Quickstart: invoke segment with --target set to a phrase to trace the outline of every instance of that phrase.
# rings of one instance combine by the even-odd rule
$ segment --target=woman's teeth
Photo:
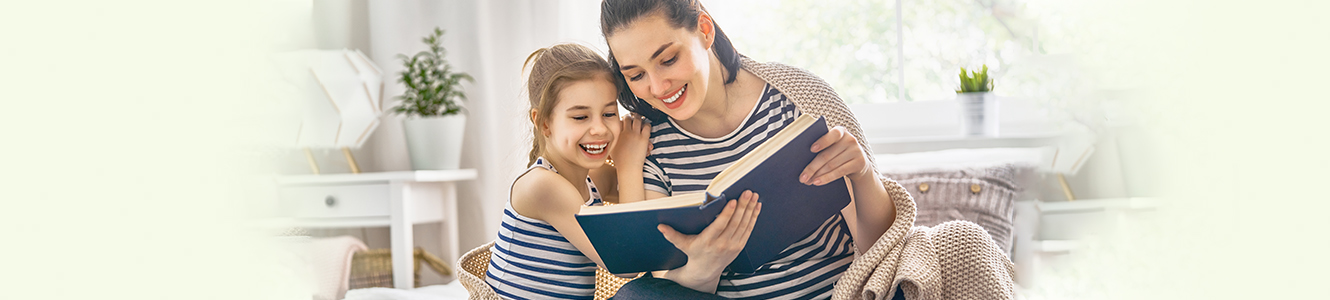
[[[681,87],[677,93],[669,98],[661,100],[665,103],[668,104],[675,102],[684,92],[687,86],[686,85],[683,87]]]
[[[581,147],[588,153],[593,155],[602,153],[607,145],[607,143],[603,143],[599,144],[580,144]]]

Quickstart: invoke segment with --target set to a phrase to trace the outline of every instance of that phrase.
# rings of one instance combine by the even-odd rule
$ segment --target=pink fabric
[[[313,300],[339,300],[343,298],[349,287],[349,278],[351,267],[351,263],[354,253],[368,249],[362,241],[350,236],[337,236],[339,237],[321,238],[313,239],[310,244],[311,265],[313,269],[314,291]]]

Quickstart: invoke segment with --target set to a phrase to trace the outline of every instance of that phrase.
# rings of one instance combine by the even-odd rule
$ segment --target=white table
[[[412,224],[444,222],[446,260],[454,262],[459,258],[456,182],[475,179],[478,173],[473,169],[459,170],[432,170],[345,174],[283,176],[278,179],[281,209],[292,217],[294,226],[310,228],[389,226],[390,233],[394,286],[400,289],[414,289],[413,236]]]

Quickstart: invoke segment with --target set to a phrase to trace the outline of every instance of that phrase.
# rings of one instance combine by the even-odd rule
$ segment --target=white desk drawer
[[[294,217],[302,218],[372,217],[383,216],[390,216],[390,206],[388,202],[390,190],[388,184],[366,184],[364,185],[306,186],[290,186],[281,188],[281,198],[283,210]]]

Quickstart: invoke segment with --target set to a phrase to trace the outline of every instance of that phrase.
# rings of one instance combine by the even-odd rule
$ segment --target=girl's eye
[[[676,62],[678,58],[677,56],[676,56],[662,62],[663,65],[668,66],[669,66]]]
[[[587,116],[573,116],[572,119],[577,120],[584,120],[588,118]]]
[[[605,113],[603,117],[610,118],[617,116],[617,113],[610,112],[612,113]]]

